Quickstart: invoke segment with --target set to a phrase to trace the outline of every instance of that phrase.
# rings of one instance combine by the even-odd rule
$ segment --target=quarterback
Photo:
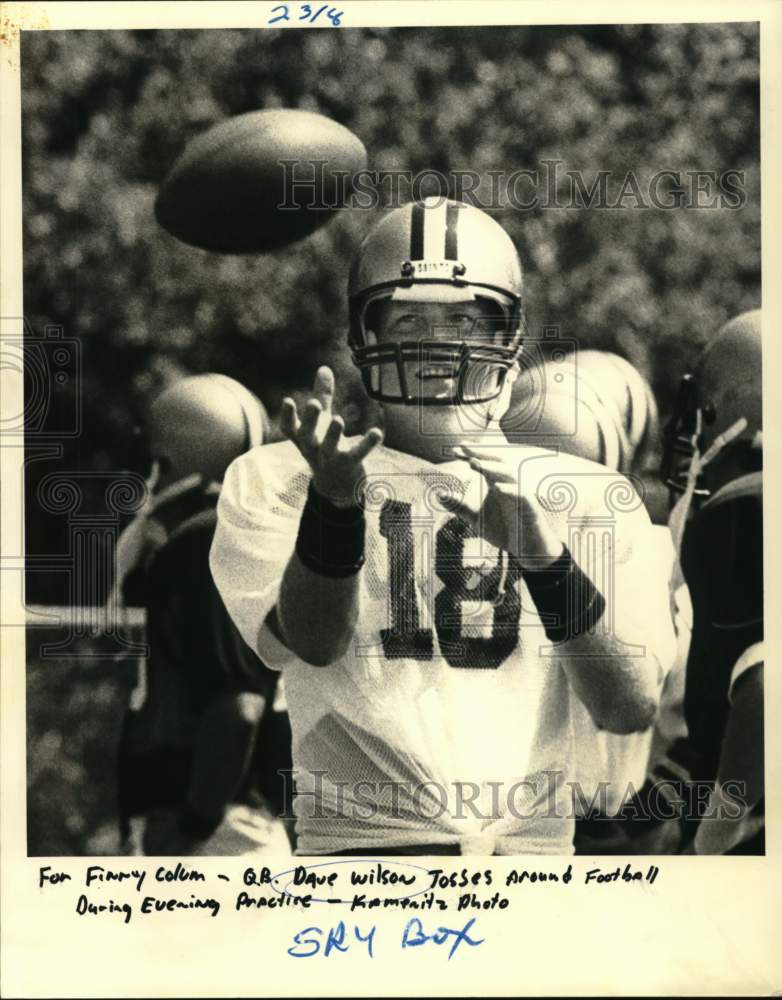
[[[673,629],[659,626],[668,600],[664,567],[658,567],[653,534],[639,497],[624,477],[595,463],[535,447],[510,445],[499,429],[523,345],[522,270],[514,245],[501,226],[480,210],[457,202],[433,199],[392,210],[373,227],[359,248],[349,279],[350,345],[368,395],[382,403],[383,427],[346,439],[342,419],[331,411],[335,379],[327,367],[317,371],[312,397],[300,412],[286,400],[280,419],[287,441],[255,449],[231,464],[221,494],[210,565],[219,591],[241,634],[271,668],[283,671],[292,729],[298,853],[512,854],[572,852],[573,699],[580,699],[598,724],[617,733],[643,730],[652,724],[662,678],[674,653]]]

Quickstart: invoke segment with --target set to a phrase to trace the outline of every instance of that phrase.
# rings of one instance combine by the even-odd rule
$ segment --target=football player
[[[237,381],[222,375],[210,374],[184,378],[160,394],[149,410],[144,433],[153,466],[149,503],[125,532],[119,543],[114,600],[145,606],[148,653],[125,720],[119,752],[119,796],[121,829],[125,838],[134,830],[129,849],[155,855],[291,853],[283,823],[274,817],[272,809],[281,803],[278,769],[289,768],[290,734],[286,715],[273,711],[278,676],[266,669],[235,629],[214,586],[207,562],[215,524],[215,507],[223,474],[232,459],[263,442],[266,414],[259,400]]]
[[[764,746],[763,731],[763,598],[761,312],[756,309],[730,320],[707,346],[680,399],[691,404],[676,416],[668,454],[667,481],[683,495],[671,514],[675,538],[681,549],[681,567],[693,601],[693,630],[686,676],[685,713],[689,737],[689,765],[694,782],[712,787],[708,803],[693,794],[690,804],[696,815],[683,831],[687,851],[702,854],[740,853],[756,854],[764,852],[763,807]],[[685,477],[676,476],[676,456],[694,445]]]
[[[221,496],[211,566],[219,589],[241,632],[270,666],[282,670],[293,728],[298,853],[500,854],[572,852],[573,698],[580,698],[600,725],[620,733],[644,730],[652,721],[673,645],[673,631],[647,627],[666,598],[646,513],[627,480],[600,465],[540,449],[510,447],[498,427],[508,403],[522,343],[522,270],[516,249],[505,231],[484,212],[459,202],[431,199],[392,210],[371,229],[356,255],[349,280],[350,346],[368,395],[382,404],[384,426],[345,440],[342,419],[331,411],[335,384],[329,368],[317,371],[312,397],[300,412],[287,400],[281,424],[288,441],[252,452],[231,464]]]
[[[523,370],[513,389],[511,404],[501,424],[510,441],[559,449],[638,477],[645,472],[658,432],[657,407],[650,384],[630,362],[614,354],[595,350],[580,350],[562,358],[555,357]],[[653,742],[669,742],[666,724],[673,713],[681,715],[686,651],[677,656],[665,680],[661,701],[661,710],[654,727],[633,734],[617,734],[598,727],[585,707],[576,699],[573,704],[576,753],[574,801],[576,816],[575,852],[585,854],[636,853],[636,844],[629,839],[642,828],[632,828],[618,816],[626,801],[644,786]],[[669,527],[664,524],[654,526],[662,557],[672,569],[675,555]]]
[[[510,405],[501,422],[501,428],[510,442],[549,448],[559,448],[625,473],[644,471],[650,453],[656,445],[658,420],[656,402],[650,384],[629,361],[613,353],[595,350],[579,350],[561,359],[556,358],[523,369],[513,388]]]

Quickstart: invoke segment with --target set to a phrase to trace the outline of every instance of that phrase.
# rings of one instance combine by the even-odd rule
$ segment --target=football
[[[188,144],[164,181],[155,202],[155,217],[162,227],[179,240],[205,250],[228,254],[264,253],[278,249],[305,237],[329,221],[344,204],[351,190],[354,175],[367,166],[367,154],[363,143],[346,127],[320,114],[298,109],[271,109],[245,113],[214,126]]]

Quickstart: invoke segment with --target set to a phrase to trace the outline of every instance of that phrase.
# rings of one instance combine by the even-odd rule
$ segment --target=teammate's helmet
[[[184,378],[163,391],[152,403],[145,424],[148,450],[152,459],[157,460],[160,466],[159,485],[165,485],[199,473],[204,482],[221,482],[228,465],[237,457],[263,442],[267,421],[265,409],[255,395],[239,382],[225,375],[211,373]]]
[[[539,366],[524,371],[514,385],[510,407],[500,423],[509,441],[549,448],[557,448],[623,472],[639,468],[656,438],[657,410],[651,386],[631,363],[612,353],[585,349],[560,360],[550,360]]]
[[[739,462],[745,472],[752,472],[760,463],[762,448],[762,409],[761,310],[754,310],[742,314],[726,323],[702,352],[694,374],[683,377],[673,418],[667,429],[663,474],[671,491],[682,491],[686,484],[686,474],[695,452],[705,455],[725,432],[730,432],[742,418],[747,425],[728,442],[713,463]],[[697,493],[708,496],[707,483],[701,483]],[[715,479],[713,468],[706,478]]]
[[[614,414],[617,421],[617,436],[623,449],[620,455],[619,470],[626,471],[632,467],[640,469],[649,453],[655,446],[658,434],[658,414],[656,400],[650,384],[631,362],[616,354],[602,351],[586,350],[579,353],[578,362],[582,377],[589,379],[599,392],[607,409]]]
[[[762,432],[762,406],[761,311],[755,310],[740,315],[726,324],[703,352],[696,373],[698,400],[703,416],[703,433],[702,450],[706,451],[716,438],[742,417],[747,420],[747,427],[735,441],[753,441],[758,432]]]
[[[507,233],[489,216],[473,206],[440,198],[430,198],[392,210],[369,232],[357,252],[349,278],[350,344],[368,395],[379,401],[404,404],[486,402],[500,394],[507,371],[517,362],[522,340],[522,269],[516,249]],[[464,302],[479,300],[488,306],[499,333],[492,344],[460,338],[420,340],[396,343],[377,343],[372,329],[373,306],[382,299],[395,301]],[[441,366],[451,366],[456,389],[450,398],[431,398],[415,388],[414,367],[424,361]],[[394,367],[393,384],[401,389],[390,394],[383,384],[383,365]]]

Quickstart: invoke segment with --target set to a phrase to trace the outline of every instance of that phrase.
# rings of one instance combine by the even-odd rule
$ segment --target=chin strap
[[[504,374],[502,387],[497,397],[488,404],[487,417],[487,430],[493,432],[504,435],[500,425],[511,404],[513,387],[520,373],[519,365],[516,361]]]

